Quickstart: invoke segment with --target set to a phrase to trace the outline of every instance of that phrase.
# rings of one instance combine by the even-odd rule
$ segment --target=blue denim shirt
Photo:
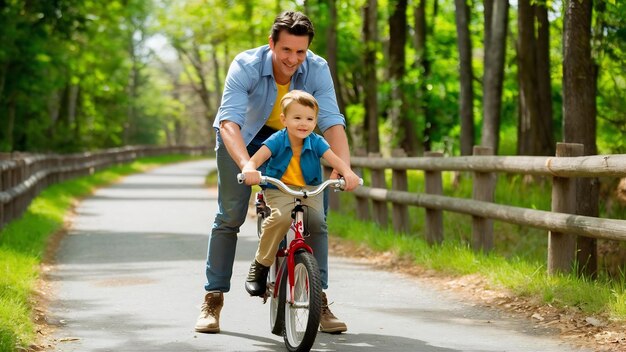
[[[248,145],[268,119],[276,99],[277,91],[272,64],[272,52],[267,44],[260,47],[242,52],[236,56],[229,69],[225,82],[221,105],[214,121],[213,127],[217,130],[221,122],[226,120],[235,122],[240,126],[244,142]],[[308,50],[307,57],[291,78],[290,90],[298,89],[311,93],[317,100],[319,105],[318,126],[322,132],[335,125],[345,125],[345,118],[338,110],[335,92],[327,61]]]
[[[326,140],[322,137],[313,133],[304,139],[300,159],[300,164],[304,180],[307,185],[317,185],[321,184],[322,180],[321,164],[320,159],[322,156],[330,147]],[[290,162],[293,155],[292,150],[286,129],[282,129],[269,137],[263,144],[267,146],[271,151],[272,155],[266,164],[265,175],[280,179],[286,170]]]

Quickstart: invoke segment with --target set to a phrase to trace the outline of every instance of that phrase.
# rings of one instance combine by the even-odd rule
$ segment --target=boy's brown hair
[[[281,100],[282,113],[286,115],[287,110],[290,105],[294,102],[298,103],[298,104],[312,108],[314,110],[316,119],[319,109],[318,102],[312,95],[304,91],[300,90],[293,90],[284,95],[284,96]]]

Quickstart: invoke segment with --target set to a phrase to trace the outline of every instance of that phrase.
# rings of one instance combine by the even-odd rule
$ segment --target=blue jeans
[[[230,283],[234,261],[237,239],[240,227],[245,221],[248,207],[248,203],[251,193],[251,187],[238,184],[235,176],[241,171],[229,154],[218,132],[216,154],[218,174],[218,209],[209,239],[206,264],[206,275],[207,281],[204,287],[206,291],[217,291],[226,292],[230,291]],[[306,238],[306,243],[312,248],[320,270],[323,289],[328,288],[328,234],[325,220],[319,229],[310,229],[311,235]],[[253,155],[260,147],[267,136],[257,136],[247,147],[249,155]]]

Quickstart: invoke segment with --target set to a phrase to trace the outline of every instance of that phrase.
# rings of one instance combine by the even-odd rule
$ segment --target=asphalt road
[[[269,333],[269,305],[263,305],[260,299],[249,297],[242,286],[257,243],[254,218],[246,223],[239,238],[231,292],[225,295],[220,334],[198,334],[193,328],[203,298],[204,268],[208,235],[216,208],[216,191],[203,187],[204,177],[214,165],[214,161],[196,161],[162,167],[147,173],[128,177],[121,183],[101,189],[78,205],[71,230],[61,243],[53,270],[47,275],[53,287],[52,298],[49,308],[49,320],[59,326],[47,340],[57,351],[286,351],[282,339]],[[331,256],[329,298],[333,312],[348,324],[348,332],[340,335],[318,334],[313,351],[421,351],[425,352],[482,351],[580,351],[563,343],[547,331],[535,329],[531,322],[512,319],[496,311],[474,307],[447,293],[438,291],[411,277],[377,270],[365,263]]]

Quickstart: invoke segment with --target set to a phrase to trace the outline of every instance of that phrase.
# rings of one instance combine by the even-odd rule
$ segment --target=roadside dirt
[[[58,341],[49,341],[48,337],[54,332],[58,323],[50,320],[48,314],[48,306],[50,301],[56,294],[55,287],[52,281],[49,279],[48,274],[54,268],[55,262],[54,258],[61,242],[70,227],[75,216],[75,209],[78,201],[75,201],[65,218],[63,228],[49,237],[45,252],[42,257],[42,261],[40,265],[40,274],[32,300],[33,313],[32,319],[36,327],[37,338],[35,343],[30,345],[27,349],[20,350],[29,352],[54,350],[54,344]]]
[[[453,292],[465,301],[478,306],[498,309],[520,319],[528,319],[538,328],[546,327],[555,328],[560,332],[559,337],[570,344],[600,352],[611,352],[626,351],[626,323],[610,321],[607,317],[586,315],[575,308],[559,308],[526,298],[517,296],[507,290],[495,288],[487,283],[486,279],[478,275],[471,275],[456,277],[446,275],[419,267],[406,258],[400,258],[395,254],[390,252],[380,253],[375,252],[368,248],[340,238],[332,237],[329,242],[329,252],[335,255],[356,258],[367,262],[381,269],[388,270],[414,276],[443,291]]]

